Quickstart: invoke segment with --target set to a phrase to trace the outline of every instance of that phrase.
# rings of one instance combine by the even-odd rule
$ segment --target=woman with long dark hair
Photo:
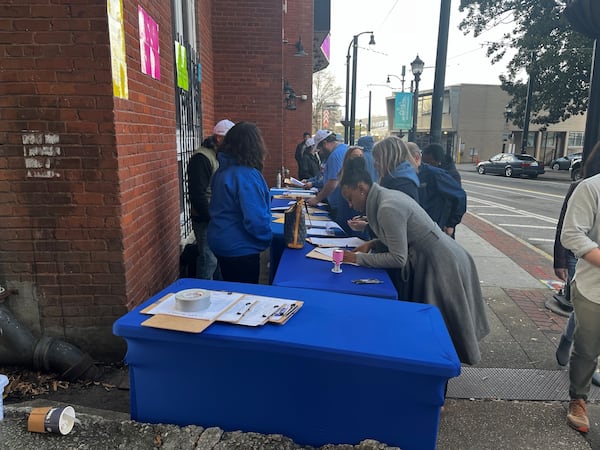
[[[271,217],[268,186],[261,172],[266,154],[266,148],[260,131],[254,123],[240,122],[229,130],[218,153],[219,168],[213,176],[211,185],[212,195],[209,209],[210,221],[208,228],[208,241],[211,249],[217,257],[224,280],[258,284],[260,275],[260,253],[269,246],[272,238]]]

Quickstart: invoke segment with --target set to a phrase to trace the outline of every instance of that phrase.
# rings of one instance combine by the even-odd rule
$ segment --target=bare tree
[[[341,113],[339,101],[343,92],[342,88],[336,84],[335,76],[330,72],[326,70],[318,72],[313,75],[313,92],[312,117],[313,131],[324,128],[323,121],[323,117],[328,115],[329,124],[326,128],[333,130],[336,123],[340,121],[341,117]]]

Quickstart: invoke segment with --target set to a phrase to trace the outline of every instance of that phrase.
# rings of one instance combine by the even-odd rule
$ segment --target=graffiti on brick
[[[22,138],[25,166],[27,172],[26,176],[29,178],[60,178],[60,173],[55,169],[57,157],[61,156],[60,137],[56,134],[46,133],[35,131],[26,131],[22,133]]]

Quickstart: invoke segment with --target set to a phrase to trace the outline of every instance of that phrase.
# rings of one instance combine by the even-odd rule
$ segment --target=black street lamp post
[[[348,47],[347,59],[347,63],[349,63],[350,45],[353,49],[352,74],[352,84],[350,100],[350,117],[346,116],[345,125],[348,125],[348,132],[346,133],[345,142],[354,145],[356,112],[356,88],[357,64],[358,36],[365,34],[371,34],[369,44],[370,46],[375,44],[374,36],[372,31],[365,31],[353,36],[353,38]],[[349,92],[348,88],[349,82],[349,65],[347,68],[347,77],[346,84],[347,88],[346,93],[346,99],[348,99]],[[346,103],[346,114],[348,111],[348,100]]]
[[[522,135],[521,150],[521,154],[526,154],[527,150],[529,130],[532,99],[535,78],[536,74],[535,75],[534,60],[535,54],[532,50],[530,53],[529,78],[527,88],[527,94],[525,108],[525,113],[523,131]]]
[[[507,104],[504,109],[505,122],[504,127],[502,153],[505,153],[506,145],[508,141],[509,137],[508,130],[508,126],[509,118],[512,112],[511,104]]]
[[[417,55],[414,61],[411,62],[411,70],[414,76],[414,86],[412,112],[412,127],[410,131],[408,140],[411,142],[416,142],[417,124],[418,107],[419,85],[420,77],[423,71],[424,67],[424,63]]]

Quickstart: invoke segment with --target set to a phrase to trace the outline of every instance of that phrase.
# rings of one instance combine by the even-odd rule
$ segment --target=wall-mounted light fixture
[[[301,38],[301,35],[295,45],[296,49],[294,56],[299,57],[307,56],[307,54],[304,49]]]
[[[290,86],[287,80],[285,80],[283,89],[284,93],[284,100],[286,104],[285,108],[288,110],[296,110],[296,101],[295,103],[296,95],[294,89]]]

